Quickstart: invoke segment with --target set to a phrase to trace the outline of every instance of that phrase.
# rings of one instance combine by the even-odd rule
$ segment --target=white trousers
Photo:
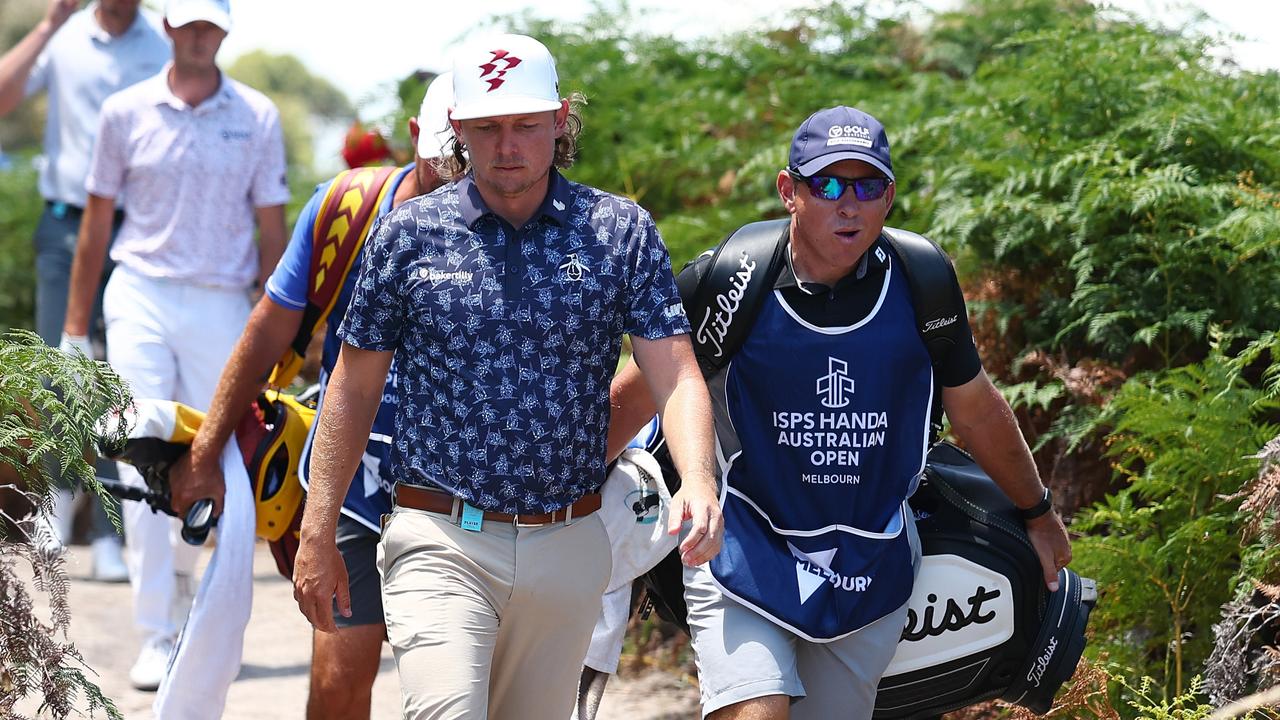
[[[105,289],[103,304],[110,366],[129,384],[135,397],[175,400],[201,410],[207,409],[225,362],[246,323],[251,306],[245,290],[216,289],[146,277],[118,265]],[[179,522],[165,515],[154,513],[142,502],[123,502],[123,513],[136,627],[146,634],[175,635],[177,628],[172,614],[175,571],[191,574],[200,550],[185,543],[178,537]],[[132,466],[120,463],[120,480],[141,487],[145,482]]]

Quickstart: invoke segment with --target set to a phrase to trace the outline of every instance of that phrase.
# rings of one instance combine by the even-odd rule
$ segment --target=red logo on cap
[[[510,70],[521,63],[521,59],[510,54],[505,50],[494,50],[490,52],[493,56],[492,60],[479,66],[482,71],[480,78],[486,80],[490,86],[488,92],[495,90],[503,84],[503,76]],[[505,63],[505,67],[501,69],[497,68],[499,62]]]

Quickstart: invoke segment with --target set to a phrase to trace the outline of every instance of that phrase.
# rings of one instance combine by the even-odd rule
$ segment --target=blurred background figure
[[[229,0],[171,0],[166,4],[164,28],[173,44],[173,62],[156,75],[105,100],[86,186],[88,198],[73,266],[64,331],[67,344],[85,343],[117,199],[124,198],[125,219],[110,253],[116,267],[102,297],[110,363],[140,398],[172,399],[202,410],[207,408],[217,379],[250,312],[250,288],[260,285],[278,261],[284,245],[284,204],[289,198],[278,108],[260,93],[223,75],[216,63],[217,54],[231,26]],[[136,689],[155,690],[163,677],[178,629],[195,591],[190,581],[198,550],[178,540],[177,523],[140,503],[126,502],[123,513],[127,531],[135,624],[147,637],[129,678]],[[142,478],[128,465],[119,466],[122,481],[141,486]],[[255,221],[261,237],[254,243]]]
[[[351,126],[346,134],[341,156],[350,169],[380,164],[392,158],[392,153],[381,133],[375,128],[367,128],[357,119]]]
[[[43,148],[46,160],[40,171],[39,188],[46,204],[34,236],[36,263],[36,329],[46,343],[57,347],[65,316],[70,270],[86,199],[85,184],[101,106],[107,96],[157,73],[170,58],[169,42],[160,30],[158,17],[139,9],[140,0],[100,0],[79,11],[80,0],[51,0],[42,20],[0,59],[0,118],[12,112],[27,98],[45,91],[48,96]],[[93,578],[105,581],[125,582],[128,574],[121,555],[122,543],[97,498],[90,496],[92,518],[89,535],[93,551]],[[62,544],[70,543],[74,510],[72,488],[64,483],[56,467],[49,467],[57,483],[64,486],[55,493],[55,511],[46,521],[52,526],[50,537]],[[103,359],[100,298],[96,296],[90,327],[99,346],[98,359]],[[122,212],[115,208],[110,229],[112,239],[120,226]],[[100,461],[98,474],[115,478],[114,465]],[[92,358],[95,353],[89,342],[77,346]],[[109,263],[103,266],[102,284],[111,271]],[[0,170],[8,163],[0,160]]]

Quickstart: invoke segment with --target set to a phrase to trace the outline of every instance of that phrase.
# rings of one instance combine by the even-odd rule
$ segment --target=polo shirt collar
[[[201,113],[224,106],[233,98],[229,79],[219,68],[219,86],[215,93],[195,108],[188,106],[185,102],[174,95],[168,83],[168,76],[173,64],[170,60],[158,74],[149,80],[151,84],[148,89],[153,105],[166,105],[176,110],[183,111],[192,111]]]
[[[563,227],[567,225],[571,190],[569,183],[553,166],[549,171],[547,193],[533,218],[546,218]],[[462,219],[468,228],[474,228],[476,222],[487,215],[498,217],[485,203],[474,181],[473,172],[469,172],[456,182],[459,199],[459,211]]]
[[[795,287],[808,294],[814,295],[844,290],[873,272],[878,274],[888,267],[887,251],[883,250],[885,243],[882,235],[864,253],[853,271],[838,280],[835,285],[830,287],[818,282],[800,281],[796,277],[792,263],[789,244],[785,254],[786,262],[780,270],[774,286],[777,289]],[[878,248],[882,252],[876,252]]]

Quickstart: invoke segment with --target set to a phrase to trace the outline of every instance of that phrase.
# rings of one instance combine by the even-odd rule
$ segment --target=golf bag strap
[[[276,364],[269,379],[270,386],[278,388],[287,386],[301,368],[307,347],[316,331],[326,322],[335,304],[351,268],[359,254],[380,207],[391,185],[389,181],[399,169],[393,166],[352,169],[339,174],[330,185],[318,213],[313,231],[313,244],[309,269],[307,301],[300,326],[284,355]]]
[[[689,316],[694,328],[693,340],[695,353],[704,377],[709,377],[725,367],[744,342],[785,260],[790,220],[781,219],[747,224],[732,233],[714,250],[709,268],[694,290]]]
[[[959,322],[964,307],[957,305],[954,289],[958,283],[951,260],[943,250],[930,239],[912,232],[895,228],[885,227],[882,234],[902,263],[913,303],[918,332],[926,347],[935,373],[950,351],[964,339],[955,337],[956,332],[965,328],[966,324]],[[941,388],[935,384],[931,405],[929,446],[937,442],[941,433],[943,412]]]

